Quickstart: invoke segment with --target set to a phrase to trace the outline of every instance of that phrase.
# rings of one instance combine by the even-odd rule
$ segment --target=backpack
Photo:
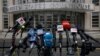
[[[43,37],[44,37],[44,46],[47,47],[52,47],[53,45],[53,34],[49,32],[46,32]]]
[[[34,29],[32,28],[30,28],[28,32],[28,35],[29,41],[36,41],[36,34]]]

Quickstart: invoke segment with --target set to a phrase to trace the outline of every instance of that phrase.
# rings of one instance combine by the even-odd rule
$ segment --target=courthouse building
[[[8,28],[8,5],[7,0],[0,0],[0,31],[2,31]]]
[[[3,30],[7,29],[8,26],[13,26],[15,22],[15,20],[22,16],[26,17],[27,19],[31,16],[33,16],[33,20],[32,23],[33,21],[32,25],[34,26],[38,23],[40,23],[44,25],[47,29],[51,30],[53,24],[58,24],[60,23],[62,19],[66,19],[70,21],[71,24],[74,24],[79,26],[83,28],[88,31],[99,30],[100,30],[100,9],[99,0],[7,0],[8,8],[8,13],[5,14],[8,14],[8,18],[4,18],[3,13],[0,13],[0,30]],[[4,7],[0,5],[0,10]],[[1,5],[3,0],[2,1],[0,0],[0,3]],[[2,12],[1,10],[0,12]],[[6,23],[5,21],[6,19]]]

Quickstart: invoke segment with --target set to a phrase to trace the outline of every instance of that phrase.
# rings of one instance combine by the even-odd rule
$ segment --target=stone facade
[[[2,20],[3,16],[2,17],[3,13],[2,10],[3,12],[2,7],[2,0],[0,0],[0,31],[2,31],[3,27],[3,18]]]
[[[95,6],[93,11],[88,11],[84,12],[85,14],[85,18],[84,16],[85,19],[84,26],[86,30],[100,30],[100,27],[94,28],[92,26],[92,12],[96,12],[94,11],[100,12],[100,6]],[[8,16],[9,16],[9,24],[7,25],[11,26],[15,25],[13,23],[13,17],[14,19],[13,15],[19,12],[12,12],[14,13],[10,12]],[[5,30],[3,29],[3,25],[2,12],[2,6],[0,5],[0,26],[0,30]],[[7,0],[8,2],[8,6],[13,6],[13,0]],[[85,3],[92,4],[92,0],[85,0]],[[0,4],[1,4],[2,4],[2,1],[0,0]],[[99,14],[99,16],[100,16],[100,15]],[[100,19],[100,18],[99,17],[99,19]],[[99,23],[100,25],[100,22]]]

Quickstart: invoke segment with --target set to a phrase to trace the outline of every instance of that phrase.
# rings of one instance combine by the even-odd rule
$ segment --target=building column
[[[85,3],[92,3],[92,0],[85,0]]]
[[[13,14],[8,12],[8,26],[11,27],[13,26]],[[17,0],[13,1],[15,0],[12,0],[8,1],[8,6],[12,6],[13,4],[14,1],[15,3],[15,5],[18,1]]]
[[[0,0],[0,31],[4,30],[3,29],[3,15],[1,14],[3,14],[2,10],[3,12],[2,7],[2,0]]]
[[[99,13],[99,30],[100,28],[100,11]],[[99,12],[100,10],[100,0],[99,1]]]
[[[91,18],[92,20],[91,12],[86,12],[85,15],[85,30],[91,30],[92,29],[92,25]]]
[[[13,19],[13,14],[10,14],[9,12],[8,19],[8,26],[12,27],[14,25],[13,22],[14,24]]]

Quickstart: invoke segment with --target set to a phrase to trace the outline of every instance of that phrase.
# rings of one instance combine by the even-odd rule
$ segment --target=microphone
[[[12,26],[10,30],[17,29],[17,28],[19,25],[19,23],[17,21],[16,23],[13,27]]]
[[[8,30],[10,30],[10,31],[14,29],[19,29],[24,28],[28,26],[29,25],[31,24],[29,22],[34,18],[32,17],[31,17],[27,20],[25,17],[24,20],[26,21],[22,26],[21,24],[21,28],[19,28],[20,23],[19,25],[18,21],[16,21],[16,24]]]
[[[68,22],[70,21],[64,20],[63,19],[62,24],[64,29],[66,30],[70,30],[71,26],[72,25]]]
[[[22,34],[25,28],[30,25],[30,21],[31,21],[33,17],[30,17],[27,21],[26,18],[22,18],[24,17],[20,18],[17,20],[16,19],[16,24],[10,29],[15,31],[16,32],[12,34],[15,35],[16,35],[17,32],[17,34],[20,33],[19,31],[21,30],[21,35],[20,39],[22,36]],[[14,50],[14,48],[10,49],[13,50]],[[13,43],[14,45],[15,40]],[[20,45],[19,46],[20,48]],[[16,48],[16,47],[15,46],[15,48]],[[19,48],[19,50],[20,50],[20,49]],[[12,51],[11,52],[12,54]]]
[[[27,22],[23,25],[26,27],[31,26],[30,20],[31,22],[33,19],[32,15],[29,19],[25,19],[26,21]]]

